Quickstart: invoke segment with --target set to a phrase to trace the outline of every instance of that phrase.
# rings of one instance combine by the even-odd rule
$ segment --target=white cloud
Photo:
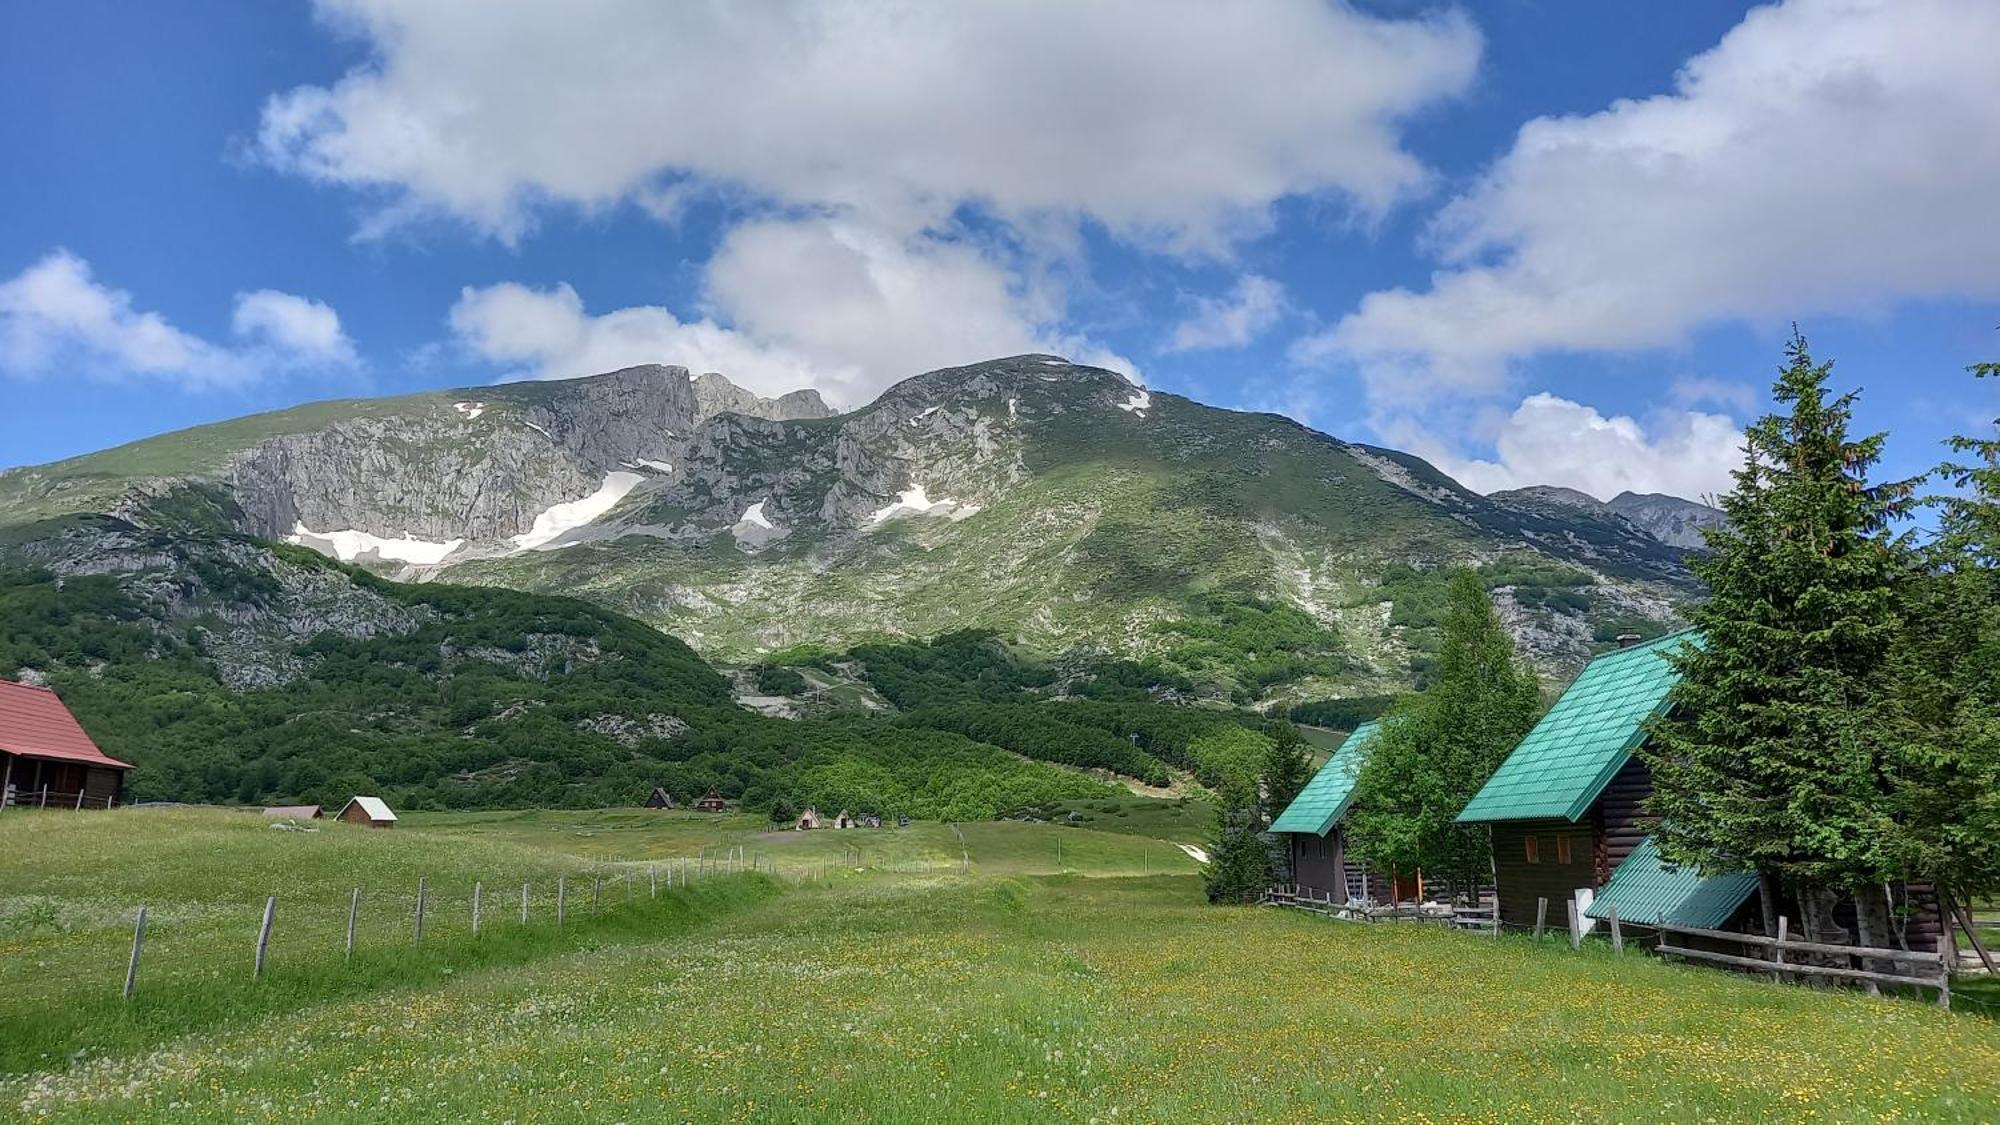
[[[1482,492],[1533,485],[1563,485],[1607,500],[1622,491],[1656,492],[1696,499],[1723,494],[1732,487],[1731,474],[1742,462],[1742,434],[1728,416],[1683,410],[1656,411],[1649,427],[1628,416],[1606,417],[1595,408],[1543,392],[1526,397],[1512,413],[1497,421],[1494,459],[1463,458],[1410,424],[1392,428],[1407,447],[1426,456],[1470,488]]]
[[[318,0],[326,22],[369,43],[369,59],[330,86],[303,86],[267,101],[258,144],[270,163],[318,179],[382,192],[382,223],[442,212],[510,240],[530,227],[534,206],[552,201],[594,209],[628,200],[672,215],[691,190],[726,190],[791,205],[831,208],[903,237],[971,203],[1014,223],[1093,217],[1121,235],[1213,250],[1265,222],[1271,201],[1292,194],[1333,195],[1372,215],[1424,184],[1427,172],[1400,144],[1398,123],[1470,84],[1481,51],[1478,33],[1460,13],[1388,21],[1327,0],[1105,0],[1092,4],[948,3],[830,0],[735,4],[663,4],[642,0],[565,5],[536,0],[468,0],[412,5],[380,0]]]
[[[263,341],[304,361],[332,364],[352,364],[357,359],[353,345],[343,331],[337,314],[331,307],[319,301],[269,289],[238,295],[232,322],[233,331],[239,336]]]
[[[450,324],[457,339],[480,357],[503,363],[524,365],[538,378],[569,378],[650,363],[680,364],[696,372],[719,371],[750,390],[769,395],[817,384],[820,371],[800,357],[760,345],[707,319],[685,324],[664,307],[634,306],[595,316],[585,312],[581,297],[567,284],[540,291],[511,282],[483,288],[465,288],[450,314]]]
[[[466,290],[451,315],[453,330],[486,359],[529,364],[542,377],[569,377],[654,361],[714,371],[767,396],[810,385],[843,406],[860,406],[892,383],[925,370],[1008,354],[1045,350],[1132,374],[1131,362],[1055,327],[1062,303],[1055,285],[1024,286],[985,248],[930,235],[899,241],[835,219],[757,221],[738,226],[724,239],[705,275],[706,300],[728,327],[711,318],[687,324],[662,307],[635,307],[592,317],[570,286],[540,292],[512,284]]]
[[[1274,325],[1285,310],[1284,290],[1279,282],[1257,275],[1244,275],[1228,296],[1198,298],[1194,315],[1176,326],[1167,343],[1166,350],[1173,351],[1242,347]]]
[[[0,285],[0,373],[26,378],[62,374],[104,379],[151,378],[200,389],[242,385],[271,372],[354,361],[354,354],[332,309],[318,302],[270,290],[239,296],[234,329],[245,341],[235,346],[212,343],[173,326],[159,313],[136,309],[130,293],[98,283],[85,259],[58,249]]]
[[[1779,321],[1821,312],[1874,312],[1902,299],[1949,295],[2000,296],[2000,223],[1993,220],[1994,185],[2000,182],[2000,75],[1991,50],[2000,40],[2000,7],[1989,0],[1793,0],[1753,11],[1714,48],[1686,63],[1669,95],[1617,102],[1597,114],[1532,120],[1474,188],[1442,210],[1432,234],[1447,266],[1424,292],[1398,289],[1374,292],[1332,330],[1299,346],[1299,357],[1356,359],[1373,392],[1385,400],[1422,396],[1439,385],[1488,391],[1504,384],[1506,360],[1543,351],[1629,349],[1675,344],[1696,326],[1726,320]]]

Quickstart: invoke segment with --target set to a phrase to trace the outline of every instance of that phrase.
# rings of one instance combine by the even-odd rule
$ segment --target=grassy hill
[[[1019,1121],[1360,1119],[1797,1121],[1910,1119],[1985,1122],[2000,1114],[2000,1021],[1908,1001],[1780,985],[1552,940],[1492,939],[1416,927],[1342,925],[1285,911],[1201,906],[1193,875],[1142,873],[1173,841],[1036,824],[964,825],[964,852],[949,829],[740,836],[752,826],[682,814],[426,814],[389,833],[329,824],[316,833],[279,832],[242,813],[137,810],[104,814],[0,813],[0,1114],[46,1120],[288,1120],[311,1114],[382,1119]],[[721,877],[624,902],[618,878],[735,838],[780,861],[779,874]],[[532,878],[535,915],[527,928],[504,896],[479,940],[469,934],[470,882],[513,887]],[[131,915],[144,902],[158,917],[135,1001],[117,999]],[[554,933],[547,886],[552,875],[610,880],[596,912],[571,899],[571,926]],[[266,893],[281,895],[268,978],[248,981],[252,937]],[[366,887],[362,949],[350,966],[339,951],[350,887]],[[408,927],[417,876],[429,875],[431,919],[420,947]],[[830,864],[858,843],[861,863]]]

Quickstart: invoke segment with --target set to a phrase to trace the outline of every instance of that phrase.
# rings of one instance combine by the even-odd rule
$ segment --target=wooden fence
[[[23,790],[15,788],[0,791],[0,809],[12,808],[60,809],[65,810],[108,809],[116,806],[117,802],[111,796],[93,796],[83,792],[69,792],[55,791],[46,786],[34,790]]]
[[[1950,1008],[1951,982],[1955,959],[1949,935],[1940,938],[1936,952],[1842,945],[1796,940],[1788,936],[1788,921],[1781,918],[1778,937],[1668,925],[1653,926],[1660,936],[1657,953],[1764,972],[1774,981],[1811,977],[1862,982],[1872,993],[1882,985],[1935,989],[1940,1007]],[[1742,947],[1742,953],[1724,953],[1695,946],[1685,939]],[[1872,962],[1911,967],[1907,972],[1890,972],[1868,967]]]

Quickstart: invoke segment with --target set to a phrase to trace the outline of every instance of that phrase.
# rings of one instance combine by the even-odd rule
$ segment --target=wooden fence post
[[[1566,901],[1568,926],[1570,943],[1573,950],[1580,949],[1582,933],[1581,924],[1575,898],[1571,897]]]
[[[529,922],[530,882],[525,881],[522,885],[521,902],[521,925],[526,926]]]
[[[1539,897],[1537,901],[1536,918],[1534,929],[1534,935],[1537,939],[1542,938],[1545,928],[1548,901],[1546,897]]]
[[[650,897],[657,898],[658,892],[658,878],[657,867],[650,864],[648,869],[650,885]]]
[[[1956,951],[1948,925],[1938,940],[1937,948],[1939,957],[1938,1002],[1939,1007],[1949,1010],[1951,998],[1951,978]]]
[[[350,903],[350,909],[347,920],[344,957],[351,960],[354,947],[359,904],[361,897],[361,888],[357,886],[352,891]]]
[[[414,943],[420,943],[422,938],[426,908],[427,888],[427,877],[420,877],[415,907],[414,938]]]
[[[1623,946],[1621,925],[1616,909],[1608,909],[1608,921],[1614,954],[1622,956]]]
[[[1780,915],[1778,921],[1777,944],[1773,946],[1773,958],[1776,964],[1781,968],[1773,972],[1771,977],[1772,981],[1781,983],[1786,980],[1786,975],[1782,970],[1785,960],[1785,952],[1784,943],[1788,940],[1789,930],[1789,924],[1788,917]]]
[[[558,930],[562,929],[565,921],[566,899],[566,883],[565,876],[559,874],[557,884],[556,923]]]
[[[602,880],[601,875],[594,876],[591,906],[593,913],[598,912]]]
[[[277,896],[268,896],[257,941],[253,974],[253,979],[260,979],[266,963],[269,938],[274,919]]]
[[[481,927],[482,883],[476,880],[472,900],[472,936],[478,938]]]
[[[137,975],[144,943],[147,917],[147,907],[141,906],[137,914],[133,941],[123,988],[124,999],[130,1000],[135,990]]]

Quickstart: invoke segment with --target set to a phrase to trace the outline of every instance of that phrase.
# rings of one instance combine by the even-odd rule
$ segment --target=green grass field
[[[749,818],[625,811],[414,815],[391,833],[324,824],[317,833],[280,832],[243,813],[139,810],[101,815],[9,813],[0,822],[0,1112],[32,1120],[808,1120],[1158,1121],[1395,1118],[1410,1120],[1991,1120],[2000,1115],[2000,1021],[1906,1001],[1788,987],[1596,949],[1395,926],[1356,927],[1271,909],[1206,907],[1170,817],[1165,837],[1043,824],[995,823],[910,829],[770,835]],[[742,846],[761,870],[652,891],[648,875],[703,851]],[[156,912],[136,1001],[118,998],[133,911],[143,901]],[[248,980],[262,897],[276,890],[281,900],[267,979]],[[469,887],[475,879],[506,887],[478,940],[469,933]],[[346,908],[353,885],[369,887],[356,961],[341,958]],[[412,944],[413,886],[423,876],[431,894],[423,945]],[[555,933],[548,888],[559,874],[570,889],[568,925]],[[518,923],[521,881],[531,881],[531,923]],[[605,878],[597,911],[581,901]]]

